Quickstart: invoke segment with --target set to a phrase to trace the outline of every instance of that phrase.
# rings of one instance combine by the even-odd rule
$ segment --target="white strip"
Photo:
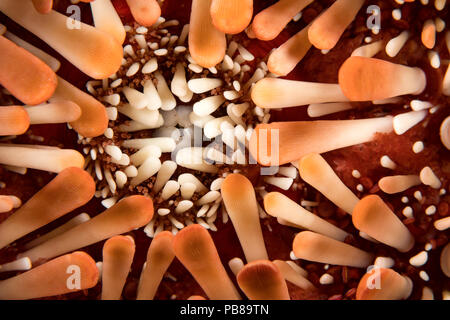
[[[154,192],[157,193],[161,190],[166,183],[174,173],[177,168],[177,164],[172,161],[168,160],[164,162],[163,162],[157,176],[153,189]],[[178,182],[181,184],[179,180]]]
[[[196,185],[192,183],[188,182],[182,184],[180,189],[181,193],[181,197],[185,200],[187,200],[191,199],[196,190]]]
[[[319,117],[351,109],[353,108],[351,104],[346,102],[339,102],[337,103],[328,103],[310,104],[308,107],[307,112],[309,117]]]
[[[28,270],[32,268],[32,264],[30,259],[27,257],[25,257],[20,259],[1,265],[0,266],[0,272],[20,271],[23,271]]]
[[[150,145],[154,145],[159,147],[163,153],[166,152],[171,152],[175,150],[176,145],[174,139],[166,137],[162,137],[160,138],[151,138],[135,139],[125,140],[122,145],[123,147],[127,148],[140,149],[146,146]]]
[[[161,109],[166,111],[174,109],[176,106],[176,101],[172,93],[169,88],[165,79],[159,71],[154,73],[156,80],[157,78],[157,87],[156,85],[157,90],[162,102]]]
[[[193,109],[194,113],[201,117],[204,117],[211,114],[215,111],[225,102],[225,98],[221,95],[216,95],[218,96],[211,96],[203,99],[197,102],[193,105]]]
[[[352,52],[351,56],[358,56],[371,58],[372,57],[379,53],[382,49],[383,43],[382,41],[377,41],[370,44],[359,47]]]
[[[202,194],[203,194],[209,191],[209,189],[197,178],[193,175],[189,173],[183,173],[185,174],[181,174],[178,178],[178,182],[182,185],[186,183],[192,183],[196,185],[196,192]]]
[[[435,189],[439,189],[441,186],[441,182],[439,178],[436,175],[431,168],[427,166],[422,169],[420,173],[420,180],[421,180],[423,184],[427,185]]]
[[[161,154],[161,149],[157,146],[153,145],[149,145],[144,147],[137,152],[130,156],[130,160],[133,165],[138,166],[142,165],[148,157],[160,158],[162,153]]]
[[[7,147],[3,146],[0,146],[0,164],[17,167],[34,169],[58,173],[68,167],[76,166],[77,167],[82,168],[84,164],[84,157],[78,151],[67,149],[45,149],[24,147],[20,145],[12,145]]]
[[[123,172],[119,170],[115,172],[115,179],[118,189],[122,189],[125,185],[127,181],[127,175]]]
[[[183,200],[181,201],[180,201],[175,210],[175,213],[180,214],[185,212],[193,207],[193,202],[189,200]]]
[[[171,197],[180,189],[180,185],[177,181],[171,180],[169,180],[165,185],[162,191],[161,196],[163,200],[167,200]]]
[[[158,69],[158,65],[157,60],[156,58],[152,58],[147,62],[146,62],[141,71],[144,74],[148,74],[153,72],[157,70]]]
[[[120,148],[116,146],[112,145],[107,145],[105,148],[105,152],[115,159],[115,160],[120,161],[120,160],[122,157],[122,153]]]
[[[127,104],[118,108],[118,111],[132,119],[148,126],[154,127],[158,123],[159,117],[159,112],[155,110],[150,110],[146,108],[142,109],[137,109]]]
[[[128,101],[133,108],[138,109],[142,109],[146,107],[148,103],[147,97],[141,92],[135,89],[133,89],[129,87],[124,87],[122,91]]]
[[[282,177],[265,177],[264,180],[267,183],[275,186],[283,190],[288,190],[291,186],[293,182],[293,180],[292,178]]]
[[[158,119],[156,123],[152,125],[147,125],[137,121],[130,121],[121,125],[118,127],[119,131],[124,132],[134,132],[149,129],[154,129],[162,127],[164,125],[164,121],[163,116],[159,113]]]
[[[127,177],[132,178],[137,176],[138,172],[136,167],[132,165],[128,167],[124,170]]]
[[[199,78],[197,79],[193,79],[189,80],[188,85],[189,89],[193,92],[197,94],[199,94],[207,92],[219,87],[224,83],[221,79],[207,78]]]
[[[48,65],[54,72],[58,71],[61,65],[60,61],[38,48],[21,39],[8,31],[6,31],[4,35],[7,38],[19,46],[23,48],[28,51]]]
[[[157,173],[161,167],[161,163],[159,159],[158,158],[150,157],[138,168],[138,172],[137,176],[133,178],[130,182],[132,186],[136,186],[148,179]]]
[[[95,27],[100,30],[104,31],[112,35],[115,39],[115,40],[121,44],[124,42],[126,34],[124,27],[120,18],[118,14],[110,0],[98,0],[100,1],[91,2],[90,4]]]
[[[412,100],[410,103],[411,108],[415,111],[419,111],[431,108],[432,106],[433,108],[433,104],[427,101],[416,100]]]
[[[221,196],[220,192],[216,191],[210,191],[207,193],[196,202],[197,207],[198,206],[201,206],[205,204],[208,204],[215,201],[221,197]]]
[[[450,217],[446,217],[435,221],[434,224],[435,228],[438,230],[442,231],[446,230],[450,228]]]
[[[421,110],[423,111],[414,111],[401,114],[398,115],[393,118],[393,124],[394,130],[397,135],[401,135],[422,121],[426,117],[428,112],[425,110]]]
[[[233,125],[233,122],[232,122],[230,117],[227,116],[219,118],[216,118],[205,123],[204,128],[204,134],[207,138],[211,139],[216,137],[222,133],[221,129],[220,129],[222,122],[227,122]]]
[[[407,41],[409,39],[410,35],[409,31],[403,31],[402,33],[388,42],[385,49],[386,52],[389,57],[395,57],[400,51],[403,47]]]
[[[176,68],[171,84],[171,89],[172,93],[179,97],[182,97],[187,95],[189,90],[188,85],[186,79],[185,69],[181,63],[177,63]]]

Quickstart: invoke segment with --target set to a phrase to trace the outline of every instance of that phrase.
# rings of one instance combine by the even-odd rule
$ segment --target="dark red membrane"
[[[379,191],[377,183],[382,176],[397,174],[416,174],[425,166],[430,166],[443,181],[442,188],[449,190],[450,172],[450,152],[441,145],[439,138],[439,126],[443,119],[449,115],[449,99],[442,96],[438,85],[446,66],[436,70],[426,67],[429,85],[424,95],[415,98],[431,101],[442,106],[438,112],[427,118],[428,126],[424,130],[419,124],[400,137],[394,134],[380,135],[373,142],[327,153],[323,155],[343,181],[360,197],[377,192],[385,199],[416,237],[416,247],[407,254],[402,254],[386,246],[374,244],[358,237],[349,215],[341,211],[321,195],[299,181],[298,191],[283,192],[296,201],[306,199],[321,202],[314,212],[355,236],[347,240],[351,244],[380,256],[390,256],[396,260],[395,270],[409,275],[415,284],[411,299],[420,299],[424,284],[432,289],[436,299],[441,299],[443,288],[450,290],[450,281],[441,272],[439,262],[440,249],[448,242],[448,232],[439,232],[432,227],[433,221],[449,215],[450,196],[439,197],[439,190],[423,187],[413,188],[401,194],[409,197],[415,218],[407,219],[400,213],[405,206],[398,195],[389,196]],[[382,28],[379,35],[372,35],[365,26],[367,16],[363,9],[334,49],[326,55],[313,48],[287,78],[297,80],[336,83],[339,67],[354,49],[364,44],[364,38],[369,35],[375,40],[387,41],[404,30],[410,30],[414,35],[395,59],[387,57],[383,51],[375,57],[412,66],[428,66],[427,51],[420,44],[420,33],[424,20],[438,16],[432,5],[424,6],[417,3],[398,5],[393,1],[380,1],[367,1],[366,6],[374,3],[381,8]],[[365,270],[354,268],[332,266],[326,271],[323,264],[301,261],[300,265],[308,270],[310,281],[319,288],[319,292],[308,292],[288,283],[291,299],[354,299],[356,287]],[[182,265],[175,259],[168,271],[177,281],[166,278],[162,281],[155,299],[185,299],[192,295],[204,295],[201,289]],[[257,57],[264,58],[271,49],[278,46],[309,23],[334,1],[328,0],[317,0],[303,11],[302,19],[296,24],[291,23],[274,41],[266,42],[256,40],[246,41],[246,47]],[[54,176],[34,169],[22,176],[0,169],[0,180],[6,182],[6,188],[0,190],[0,194],[15,194],[25,202]],[[42,126],[32,126],[27,134],[17,138],[14,142],[63,146],[67,148],[81,149],[76,143],[76,134],[64,125],[46,125]],[[298,231],[278,224],[274,218],[263,220],[264,225],[270,225],[271,231],[263,225],[264,238],[271,259],[289,260],[293,237]],[[0,14],[0,20],[8,29],[60,59],[62,66],[58,74],[83,89],[87,78],[46,45]],[[0,251],[0,263],[10,260],[21,250],[21,246],[38,235],[46,233],[81,212],[88,212],[91,216],[105,210],[95,198],[90,203],[18,241],[16,245]],[[224,265],[232,258],[244,256],[231,223],[224,224],[217,222],[218,231],[211,233]],[[150,240],[141,230],[130,233],[136,240],[136,253],[131,272],[123,293],[123,299],[135,299],[137,284]],[[411,97],[404,97],[404,103],[392,105],[374,106],[369,103],[355,103],[355,110],[335,114],[321,119],[348,119],[372,117],[383,114],[397,114],[403,112],[403,104],[409,103]],[[179,20],[183,24],[189,21],[190,1],[166,0],[163,4],[163,17]],[[428,263],[420,269],[427,271],[431,281],[425,283],[418,275],[419,269],[408,264],[409,257],[423,250],[426,243],[431,243],[434,248],[429,254]],[[271,121],[311,120],[306,113],[306,106],[273,112]],[[98,299],[101,289],[100,283],[95,288],[82,292],[55,297],[59,299]],[[112,0],[125,23],[133,20],[124,0]],[[443,39],[445,33],[439,33],[436,50],[442,59],[450,58]],[[394,171],[382,168],[379,163],[379,158],[387,154],[399,167]],[[102,242],[83,249],[97,261],[101,261]],[[319,284],[319,277],[326,272],[335,278],[333,285],[324,286]],[[80,3],[84,22],[92,23],[88,5]],[[412,146],[416,141],[423,141],[426,150],[418,154],[413,153]],[[55,0],[56,9],[64,13],[70,2],[65,0]],[[255,14],[275,1],[255,1]],[[257,167],[249,169],[248,176],[255,184],[260,177]],[[426,206],[437,203],[437,213],[431,217],[424,213]],[[393,8],[402,8],[402,20],[396,21],[391,18]],[[424,198],[420,202],[414,201],[413,192],[420,189]],[[355,179],[352,175],[354,168],[361,173],[361,179]],[[43,142],[33,141],[33,135],[45,137]],[[361,183],[364,187],[364,192],[358,192],[355,187]],[[0,274],[0,279],[11,277],[14,273]],[[448,6],[439,16],[448,16]],[[0,222],[7,218],[8,214],[2,214]]]

